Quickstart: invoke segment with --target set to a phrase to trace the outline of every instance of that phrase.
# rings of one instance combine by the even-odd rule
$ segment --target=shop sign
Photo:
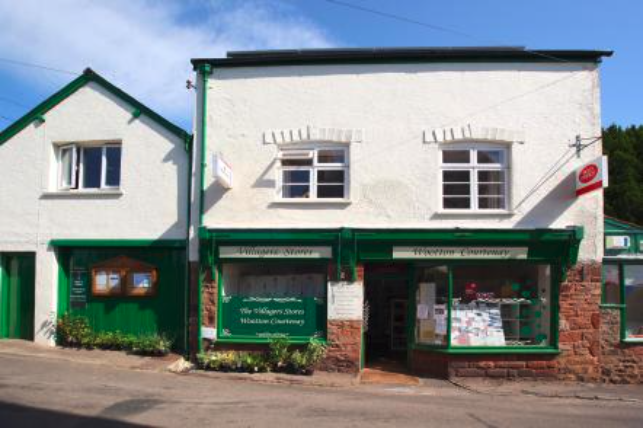
[[[78,269],[71,272],[72,281],[71,279],[70,300],[70,305],[72,309],[85,309],[87,302],[87,277],[88,279],[87,271]]]
[[[362,283],[348,282],[329,282],[328,289],[328,303],[327,307],[329,320],[363,320],[363,305],[364,300]]]
[[[576,190],[576,195],[579,196],[597,189],[608,187],[608,169],[607,156],[600,156],[600,157],[591,162],[585,164],[576,170],[575,174]]]
[[[226,296],[222,300],[222,330],[221,337],[254,337],[261,338],[286,337],[320,337],[324,335],[326,319],[323,300],[310,297],[303,298],[287,297],[280,298],[260,297]]]
[[[219,254],[221,258],[304,258],[309,259],[332,258],[332,248],[321,246],[221,246],[219,249]]]
[[[423,246],[415,246],[413,247],[393,247],[393,258],[396,259],[501,259],[505,260],[512,259],[526,259],[528,254],[528,247],[477,247],[473,246],[469,247]]]
[[[233,180],[233,171],[231,167],[224,159],[222,155],[219,153],[213,156],[213,166],[214,177],[220,185],[227,189],[232,188]]]

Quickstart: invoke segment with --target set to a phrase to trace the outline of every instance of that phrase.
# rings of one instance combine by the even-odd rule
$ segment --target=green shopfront
[[[313,338],[327,341],[329,351],[322,368],[334,371],[356,371],[369,365],[398,364],[420,374],[447,376],[465,359],[481,359],[536,361],[547,367],[559,353],[559,297],[567,269],[576,263],[583,228],[555,229],[474,229],[397,230],[344,228],[319,230],[210,230],[202,232],[201,331],[201,348],[229,346],[241,347],[267,344],[272,337],[284,336],[294,343],[304,343]]]

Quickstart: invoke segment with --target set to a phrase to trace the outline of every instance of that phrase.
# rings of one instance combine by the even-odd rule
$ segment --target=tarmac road
[[[266,384],[193,375],[184,375],[117,369],[102,366],[29,356],[2,354],[0,358],[0,427],[116,427],[141,426],[214,427],[371,427],[389,426],[420,427],[581,427],[586,428],[643,427],[643,402],[633,402],[546,398],[524,395],[502,396],[474,393],[453,386],[423,387],[359,386],[339,388]]]

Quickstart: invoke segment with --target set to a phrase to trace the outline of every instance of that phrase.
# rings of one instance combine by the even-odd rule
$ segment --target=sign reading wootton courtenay
[[[332,258],[332,248],[325,246],[223,246],[219,248],[219,254],[221,258],[308,258],[312,259],[325,258]]]
[[[413,247],[393,247],[393,258],[396,259],[527,259],[528,247],[455,247],[433,246],[415,246]]]

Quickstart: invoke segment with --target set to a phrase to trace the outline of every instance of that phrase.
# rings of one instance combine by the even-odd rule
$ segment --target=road
[[[137,426],[222,427],[380,427],[384,426],[425,427],[567,427],[643,427],[643,408],[639,402],[601,401],[544,398],[523,395],[503,396],[474,393],[451,386],[434,388],[420,387],[361,386],[341,388],[284,385],[215,379],[197,375],[185,375],[116,369],[95,365],[28,356],[0,355],[0,427],[122,427]]]

